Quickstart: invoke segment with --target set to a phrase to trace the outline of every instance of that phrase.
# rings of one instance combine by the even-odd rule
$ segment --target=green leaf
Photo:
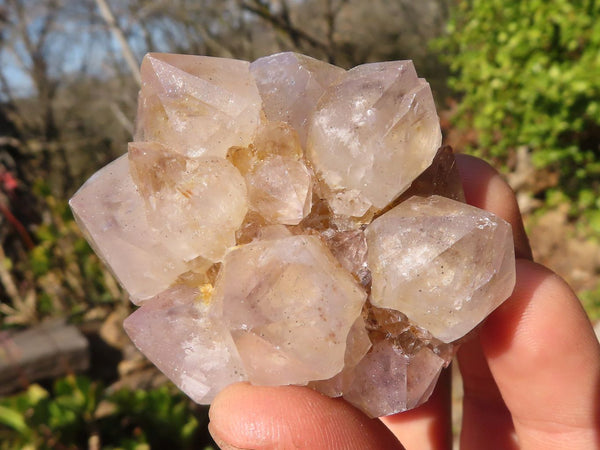
[[[46,248],[42,246],[36,246],[30,253],[30,257],[31,267],[34,275],[39,276],[46,274],[50,269],[50,258],[48,252]]]
[[[5,406],[0,405],[0,423],[13,429],[21,434],[25,434],[28,428],[24,415],[21,413]]]
[[[593,230],[600,235],[600,210],[596,210],[592,211],[589,211],[587,215],[588,220],[591,228]]]
[[[600,77],[594,75],[600,72],[600,20],[600,2],[557,0],[550,1],[534,0],[525,2],[514,0],[462,0],[452,6],[449,33],[433,45],[455,72],[448,81],[461,101],[453,119],[456,126],[474,132],[477,137],[476,147],[481,156],[489,158],[502,165],[514,160],[514,153],[519,146],[528,146],[535,166],[559,174],[557,189],[578,209],[600,210],[600,206],[591,197],[600,198],[600,150],[597,144],[600,140]],[[590,220],[596,230],[595,219]]]
[[[46,399],[49,395],[48,391],[43,388],[37,384],[33,384],[28,387],[25,395],[30,405],[37,405],[42,399]]]

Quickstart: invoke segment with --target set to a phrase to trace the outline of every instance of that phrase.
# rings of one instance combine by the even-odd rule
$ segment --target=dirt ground
[[[577,232],[576,224],[569,222],[565,204],[565,207],[550,211],[539,217],[527,217],[526,225],[535,260],[549,267],[568,281],[576,292],[594,289],[600,281],[600,244],[592,238],[582,236]]]

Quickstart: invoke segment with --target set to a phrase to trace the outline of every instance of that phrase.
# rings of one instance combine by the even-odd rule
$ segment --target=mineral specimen
[[[460,340],[510,295],[515,280],[511,226],[494,215],[465,204],[451,148],[440,147],[441,133],[429,85],[417,76],[411,61],[366,64],[347,71],[297,53],[280,53],[251,62],[205,57],[149,53],[143,61],[136,134],[127,154],[100,170],[70,200],[74,215],[89,241],[139,307],[125,322],[124,327],[135,344],[188,395],[199,403],[209,403],[222,388],[239,380],[264,385],[304,384],[329,396],[341,396],[373,418],[416,407],[427,400],[442,369],[448,365]]]

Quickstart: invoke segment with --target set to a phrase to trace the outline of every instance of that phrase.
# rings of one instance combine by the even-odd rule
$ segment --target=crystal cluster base
[[[136,132],[127,154],[102,169],[83,185],[70,202],[74,215],[92,246],[139,307],[124,323],[126,331],[143,353],[196,402],[208,404],[223,387],[242,380],[261,385],[306,385],[332,397],[341,396],[373,418],[414,408],[427,400],[442,369],[450,363],[459,341],[511,294],[515,276],[511,226],[492,214],[465,204],[452,150],[441,146],[441,133],[429,85],[418,77],[411,61],[366,64],[347,71],[300,54],[280,53],[251,62],[196,56],[148,54],[143,61]]]

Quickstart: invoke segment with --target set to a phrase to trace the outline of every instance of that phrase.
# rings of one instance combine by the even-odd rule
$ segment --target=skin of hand
[[[533,262],[531,252],[514,193],[495,170],[483,161],[469,156],[457,155],[457,163],[468,203],[494,213],[511,223],[515,242],[517,281],[512,296],[487,318],[476,337],[462,345],[458,353],[458,361],[463,379],[464,390],[461,449],[517,449],[536,450],[569,449],[600,449],[600,348],[590,323],[578,299],[566,283],[548,269]],[[224,389],[211,405],[209,430],[221,449],[448,449],[452,448],[450,398],[450,376],[446,370],[428,402],[414,410],[380,419],[370,419],[341,399],[331,399],[308,388],[295,386],[263,387],[240,383]]]

